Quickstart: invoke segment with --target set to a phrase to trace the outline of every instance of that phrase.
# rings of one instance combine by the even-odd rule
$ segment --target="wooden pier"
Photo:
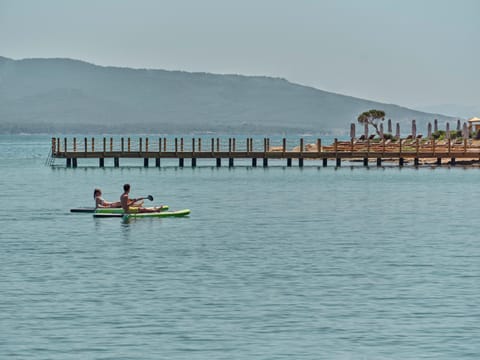
[[[267,138],[263,138],[263,146],[258,139],[249,138],[238,140],[234,138],[225,139],[213,138],[207,140],[200,138],[193,138],[186,140],[182,138],[169,139],[165,138],[103,138],[98,141],[94,138],[62,138],[52,138],[50,159],[65,159],[67,167],[77,167],[80,159],[98,159],[98,167],[105,167],[105,159],[112,159],[114,167],[120,167],[120,159],[143,159],[143,167],[150,167],[150,160],[154,161],[156,167],[160,167],[161,159],[178,159],[178,167],[184,167],[185,159],[189,159],[192,167],[197,166],[197,159],[212,159],[217,167],[222,166],[222,159],[227,159],[229,168],[233,166],[235,159],[250,159],[253,167],[257,167],[257,159],[261,160],[263,166],[267,168],[269,159],[284,159],[287,167],[292,166],[292,161],[296,160],[301,168],[304,164],[304,160],[316,160],[321,161],[322,166],[327,166],[329,160],[334,162],[337,167],[341,166],[343,161],[360,161],[367,167],[371,161],[380,167],[384,161],[402,166],[407,162],[417,166],[424,164],[440,165],[445,164],[454,165],[459,161],[480,161],[480,144],[469,139],[453,140],[413,139],[409,138],[392,140],[358,140],[353,138],[349,141],[339,141],[335,139],[331,144],[323,144],[321,138],[307,144],[302,138],[294,146],[284,138],[274,144]]]

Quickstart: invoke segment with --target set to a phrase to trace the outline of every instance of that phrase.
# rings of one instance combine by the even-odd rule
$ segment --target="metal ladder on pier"
[[[52,166],[56,165],[53,163],[55,163],[55,159],[52,155],[52,150],[50,150],[48,155],[45,161],[45,166]]]

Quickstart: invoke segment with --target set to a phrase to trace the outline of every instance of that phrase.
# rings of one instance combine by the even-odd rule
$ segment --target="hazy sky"
[[[170,1],[138,0],[0,0],[0,55],[16,59],[35,57],[64,57],[80,59],[98,64],[130,67],[273,76],[325,90],[373,100],[413,107],[442,104],[480,105],[480,0],[341,0],[337,1],[307,0],[174,0]]]

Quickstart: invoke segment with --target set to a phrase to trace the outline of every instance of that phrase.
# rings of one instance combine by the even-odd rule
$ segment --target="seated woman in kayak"
[[[94,190],[95,207],[98,208],[121,208],[122,206],[120,202],[109,202],[103,199],[102,196],[102,191],[98,188]]]
[[[129,199],[130,185],[126,183],[123,187],[124,191],[120,198],[120,203],[125,213],[131,213],[132,211],[132,207],[131,209],[132,204],[137,203],[138,199]],[[146,213],[159,212],[163,210],[163,206],[152,208],[145,208],[140,206],[134,210],[134,212],[139,213]]]

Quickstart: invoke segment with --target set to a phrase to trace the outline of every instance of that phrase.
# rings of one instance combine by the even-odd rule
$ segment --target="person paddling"
[[[94,192],[93,196],[95,200],[95,208],[121,208],[122,206],[120,202],[109,202],[103,199],[101,189],[96,188],[95,190],[94,188]]]
[[[120,198],[120,203],[125,213],[130,213],[130,206],[135,203],[138,199],[130,199],[129,196],[130,188],[130,184],[124,184],[123,188],[125,190],[124,191]],[[136,211],[136,212],[140,213],[144,213],[159,212],[162,210],[163,206],[162,206],[151,209],[150,208],[138,207]]]

